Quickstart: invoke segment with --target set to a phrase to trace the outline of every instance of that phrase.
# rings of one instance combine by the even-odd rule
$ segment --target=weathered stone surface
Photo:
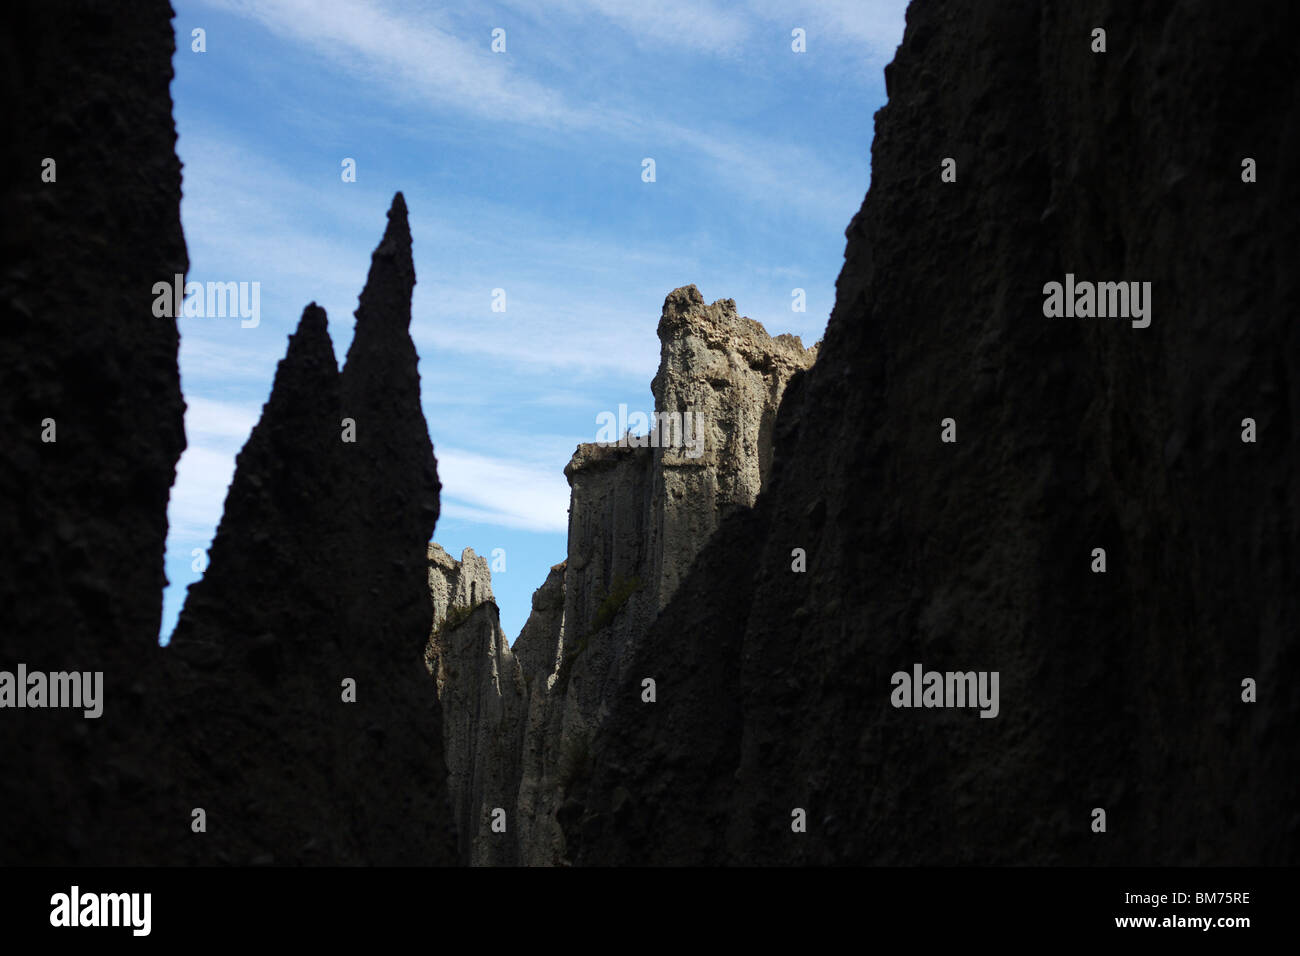
[[[562,646],[564,618],[564,578],[568,562],[562,562],[551,568],[543,585],[534,592],[531,612],[513,648],[526,681],[530,682],[540,675],[543,679],[555,671],[559,663],[559,652]]]
[[[442,710],[448,781],[462,862],[472,865],[512,865],[519,862],[514,811],[525,717],[525,687],[522,673],[499,622],[497,605],[490,598],[468,610],[468,616],[454,625],[435,631],[428,660],[436,678]]]
[[[1294,864],[1300,857],[1300,810],[1294,798],[1298,601],[1297,435],[1300,383],[1285,361],[1296,353],[1299,182],[1283,172],[1300,136],[1294,99],[1296,9],[1264,3],[1245,17],[1229,2],[1161,4],[913,1],[903,44],[886,74],[890,103],[877,114],[870,193],[851,225],[834,309],[817,364],[786,392],[769,483],[753,510],[730,517],[636,649],[634,665],[593,741],[593,772],[562,814],[567,849],[576,862],[741,863]],[[1153,323],[1140,331],[1124,321],[1044,318],[1042,285],[1065,275],[1153,283]],[[999,670],[1001,714],[891,708],[891,674],[918,661],[940,670]],[[1240,681],[1249,676],[1278,691],[1269,702],[1242,703]],[[641,673],[659,678],[659,703],[641,705],[632,680]],[[1109,53],[1092,55],[1088,38],[1099,23],[1108,29]],[[1243,184],[1244,155],[1275,173]],[[1108,573],[1090,573],[1092,547],[1108,549]],[[1092,807],[1108,809],[1108,833],[1090,831]],[[942,157],[958,159],[958,182],[939,179]],[[940,443],[940,420],[956,419],[958,442]],[[1260,423],[1257,444],[1239,440],[1246,416]],[[808,572],[791,572],[794,547],[807,549]],[[807,833],[791,832],[792,809],[807,810]]]
[[[788,380],[797,372],[812,366],[818,348],[804,349],[799,337],[786,334],[771,338],[761,324],[737,314],[735,300],[724,299],[707,306],[694,285],[673,291],[665,301],[658,331],[661,342],[661,364],[652,385],[656,410],[691,413],[704,428],[702,448],[676,447],[656,449],[652,509],[652,564],[648,581],[656,597],[656,612],[668,602],[693,559],[727,514],[754,505],[770,467],[773,424]]]
[[[460,861],[470,865],[513,865],[519,861],[514,809],[519,784],[522,737],[525,724],[526,688],[523,672],[500,625],[487,562],[468,547],[457,562],[437,543],[428,546],[429,586],[434,609],[433,628],[425,653],[425,662],[434,679],[442,712],[449,790],[458,836]]]
[[[469,609],[485,601],[494,601],[491,585],[491,576],[487,561],[469,548],[464,549],[460,561],[455,561],[439,544],[430,542],[427,550],[429,590],[433,601],[433,613],[434,627],[446,619],[449,611],[454,607]]]
[[[557,752],[564,757],[562,709],[555,706],[552,694],[564,653],[567,561],[550,568],[547,579],[534,594],[531,613],[513,649],[524,675],[527,706],[524,731],[518,763],[520,776],[515,805],[521,861],[531,865],[555,865],[563,862],[563,841],[555,816],[560,787],[554,776]],[[570,743],[568,758],[569,767],[582,755],[575,749],[581,745]]]
[[[656,412],[682,415],[683,440],[650,447],[580,445],[565,473],[572,485],[568,558],[563,580],[564,627],[555,645],[559,663],[551,680],[532,683],[519,810],[525,860],[550,863],[568,860],[556,814],[592,769],[592,740],[613,703],[610,694],[624,694],[644,676],[629,671],[636,645],[699,551],[725,517],[754,504],[770,466],[772,424],[789,380],[814,362],[817,353],[789,334],[771,338],[759,323],[738,314],[733,299],[706,305],[693,284],[667,295],[660,319],[661,363],[652,385]]]
[[[787,381],[816,357],[792,336],[769,337],[760,324],[738,315],[731,299],[705,306],[697,289],[690,285],[667,296],[660,323],[661,365],[653,386],[657,412],[690,413],[703,443],[689,448],[696,427],[672,433],[675,447],[580,444],[565,471],[571,487],[568,555],[533,596],[533,611],[514,648],[526,695],[526,721],[515,753],[502,757],[506,766],[458,771],[461,780],[493,774],[518,781],[510,809],[520,863],[547,865],[567,863],[565,843],[556,816],[572,789],[590,772],[590,742],[609,708],[610,687],[621,687],[634,645],[657,613],[660,595],[667,595],[723,516],[753,504],[769,464],[770,430]],[[455,687],[443,695],[449,754],[473,751],[479,760],[498,752],[483,743],[496,737],[496,727],[477,733],[457,725],[474,718],[475,708],[447,702],[480,698],[506,662],[497,659],[491,666],[457,667],[460,680],[478,680],[478,688]],[[447,586],[434,582],[435,605]],[[476,747],[460,742],[475,737]],[[458,772],[453,764],[453,794]]]

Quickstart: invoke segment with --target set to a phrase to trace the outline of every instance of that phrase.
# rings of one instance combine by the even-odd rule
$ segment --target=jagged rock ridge
[[[491,573],[486,560],[469,548],[464,549],[460,561],[454,560],[437,542],[431,542],[427,549],[429,591],[432,599],[435,625],[446,620],[449,612],[454,608],[470,609],[485,601],[495,601],[491,585]]]
[[[263,415],[239,458],[205,576],[192,586],[166,657],[177,693],[175,727],[183,747],[179,776],[166,795],[176,806],[204,806],[212,822],[204,840],[183,842],[185,859],[206,862],[452,863],[453,859],[439,713],[421,657],[431,618],[425,551],[438,514],[439,481],[419,399],[417,359],[408,331],[414,274],[406,206],[398,193],[361,296],[353,342],[341,373],[336,365],[322,309],[308,305],[279,370]]]
[[[699,547],[726,516],[754,504],[770,464],[771,427],[788,381],[813,363],[816,353],[792,336],[769,337],[760,324],[738,314],[733,299],[706,305],[694,285],[668,294],[659,325],[661,364],[652,386],[656,412],[679,416],[655,444],[633,434],[625,444],[580,444],[565,471],[571,487],[568,556],[534,595],[532,612],[512,652],[485,618],[475,623],[472,636],[459,636],[465,625],[444,636],[439,674],[453,795],[490,777],[496,795],[489,801],[477,789],[462,799],[474,812],[457,818],[471,826],[468,851],[462,829],[462,850],[473,863],[507,858],[529,864],[563,864],[568,858],[556,816],[568,792],[590,769],[590,741],[606,712],[608,688],[621,685],[638,638],[668,598]],[[490,805],[507,811],[509,840],[488,830],[483,808]],[[435,606],[448,586],[433,582]],[[476,755],[458,764],[452,755]]]

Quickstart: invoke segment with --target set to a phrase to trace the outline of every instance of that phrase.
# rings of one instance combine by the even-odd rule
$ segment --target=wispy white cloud
[[[473,41],[437,26],[433,13],[416,17],[377,3],[340,2],[336,0],[210,0],[210,5],[257,20],[274,33],[304,45],[358,75],[382,83],[403,98],[419,98],[437,105],[470,110],[489,117],[548,126],[589,126],[598,121],[599,115],[582,105],[568,102],[556,90],[511,71],[509,59],[491,53],[489,31]]]
[[[210,387],[214,383],[222,383],[228,392],[243,385],[264,395],[269,389],[279,356],[266,348],[263,338],[250,334],[258,330],[239,328],[239,320],[207,319],[182,319],[180,320],[181,338],[180,360],[183,390],[188,399],[193,391],[190,386],[201,380]],[[215,322],[226,322],[234,327],[229,335],[202,334],[205,329],[198,323],[209,323],[206,331],[210,333]]]
[[[366,84],[382,88],[387,98],[395,92],[424,114],[468,114],[496,125],[507,123],[549,130],[583,131],[585,137],[639,147],[649,144],[706,159],[705,170],[722,186],[754,200],[837,220],[844,217],[845,203],[865,187],[865,156],[861,174],[846,175],[813,149],[782,139],[749,135],[723,122],[712,122],[704,136],[698,128],[656,113],[643,102],[606,103],[587,92],[575,97],[562,90],[565,80],[585,85],[573,76],[530,77],[513,64],[529,61],[491,54],[488,33],[473,40],[437,25],[438,13],[405,14],[379,2],[347,3],[292,0],[206,0],[210,5],[256,21],[283,39],[307,47]],[[634,37],[681,47],[733,52],[761,32],[767,48],[778,25],[788,38],[787,20],[776,7],[758,2],[742,14],[688,0],[673,0],[647,5],[619,0],[579,0],[547,11],[605,18]],[[840,50],[855,43],[876,46],[901,38],[901,4],[880,2],[865,14],[844,2],[825,10],[810,6],[809,17]],[[231,163],[232,170],[258,168]]]
[[[222,447],[238,449],[245,443],[261,414],[262,403],[250,404],[238,404],[189,396],[186,401],[187,407],[185,418],[187,437],[201,444],[219,443]]]
[[[300,170],[286,169],[272,157],[244,145],[218,127],[193,123],[178,141],[178,151],[185,162],[182,218],[193,263],[198,267],[190,276],[191,280],[260,281],[263,306],[276,297],[329,296],[337,301],[354,303],[368,268],[370,250],[378,241],[384,225],[383,212],[391,198],[363,189],[344,193],[322,209],[320,185],[306,180]],[[201,271],[207,263],[221,263],[222,275],[206,277]],[[309,300],[305,299],[296,306],[299,311]],[[331,228],[322,229],[322,218]]]
[[[639,316],[639,323],[603,326],[575,310],[572,321],[566,326],[560,318],[523,323],[502,323],[492,330],[460,321],[424,321],[412,335],[420,352],[435,357],[449,353],[507,363],[534,371],[571,372],[594,375],[627,375],[649,381],[658,365],[659,346],[653,330],[654,314]]]
[[[774,26],[779,24],[785,27],[783,42],[789,43],[790,28],[801,27],[806,30],[807,56],[816,57],[820,49],[828,49],[839,54],[847,54],[878,71],[891,59],[902,38],[908,0],[818,0],[793,3],[789,0],[748,0],[747,6],[754,16]]]
[[[210,541],[221,515],[227,490],[234,473],[236,455],[246,441],[261,412],[261,402],[238,404],[191,396],[186,397],[185,424],[188,447],[178,463],[177,476],[169,504],[170,537],[176,541],[203,543]]]
[[[169,542],[201,547],[211,540],[221,516],[227,489],[234,474],[234,455],[224,449],[192,445],[181,456],[169,506]]]
[[[439,478],[443,485],[441,510],[445,516],[518,529],[553,532],[566,530],[569,495],[568,484],[561,471],[550,466],[488,456],[454,448],[438,448],[437,453]]]
[[[734,54],[740,50],[752,32],[752,22],[739,9],[722,7],[707,0],[658,0],[654,3],[629,2],[625,0],[559,0],[550,7],[551,12],[561,12],[571,17],[598,17],[603,23],[625,30],[637,43],[724,54]]]
[[[820,23],[830,27],[831,34],[844,45],[858,48],[865,53],[864,60],[874,61],[874,66],[881,67],[892,59],[903,37],[908,0],[820,0],[813,10],[822,15]],[[771,5],[775,0],[766,0]]]
[[[849,54],[879,69],[891,57],[901,39],[908,0],[750,0],[723,4],[707,0],[659,0],[653,4],[614,0],[552,0],[547,14],[560,13],[578,22],[595,22],[624,31],[636,44],[732,57],[785,47],[791,42],[791,29],[804,28],[811,56],[816,56],[818,48]],[[507,0],[522,13],[536,5],[528,0]]]

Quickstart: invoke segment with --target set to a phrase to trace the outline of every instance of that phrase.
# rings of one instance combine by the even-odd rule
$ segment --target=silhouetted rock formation
[[[397,196],[357,314],[356,334],[346,368],[339,373],[321,309],[307,307],[260,421],[240,455],[206,576],[192,589],[171,648],[158,648],[168,489],[184,444],[175,319],[154,315],[155,288],[188,268],[179,219],[180,177],[169,91],[174,43],[168,4],[145,2],[111,12],[60,2],[10,10],[3,43],[6,177],[0,188],[4,271],[0,283],[0,422],[8,438],[0,482],[1,670],[104,672],[100,718],[86,719],[81,708],[0,711],[0,862],[14,863],[454,863],[439,712],[420,656],[431,620],[424,555],[438,512],[438,481],[420,402],[416,356],[408,331],[414,274],[404,203]],[[343,441],[342,418],[355,419],[355,442]],[[355,680],[356,703],[343,702],[343,679]],[[206,812],[206,832],[193,832],[193,809]]]
[[[898,56],[886,72],[890,103],[877,114],[870,194],[851,223],[834,312],[816,365],[789,390],[779,417],[770,483],[752,512],[735,514],[710,541],[636,652],[592,743],[592,773],[561,814],[568,846],[577,863],[1296,863],[1297,588],[1297,421],[1300,381],[1286,366],[1296,352],[1298,183],[1289,160],[1297,143],[1295,9],[1277,2],[1243,12],[1228,2],[1161,4],[914,1]],[[1045,318],[1043,285],[1065,275],[1153,283],[1154,319],[1144,330],[1114,320]],[[918,662],[938,670],[1000,670],[1000,715],[891,707],[891,675]],[[640,702],[640,677],[658,679],[658,703]],[[1259,183],[1242,182],[1242,158],[1258,159]],[[1109,52],[1091,53],[1091,30],[1106,28]],[[1242,703],[1244,677],[1259,681],[1259,703]],[[1094,547],[1107,549],[1107,573],[1091,573]],[[1258,443],[1242,443],[1244,417],[1258,421]],[[955,418],[957,443],[940,442],[942,419]],[[792,549],[807,549],[807,573],[792,572]],[[957,159],[958,181],[941,181],[943,158]],[[1107,833],[1092,833],[1094,807],[1107,810]],[[795,809],[806,810],[807,833],[792,832]]]
[[[205,862],[314,862],[423,864],[453,862],[439,714],[421,656],[431,622],[424,554],[438,514],[438,481],[421,406],[415,353],[408,334],[413,273],[405,204],[397,194],[362,297],[347,365],[338,373],[322,309],[309,305],[279,369],[261,420],[241,453],[204,578],[192,586],[167,655],[177,693],[175,728],[187,751],[169,796],[174,814],[204,807],[209,831],[182,842],[181,859]]]
[[[158,646],[168,493],[184,441],[175,320],[154,317],[152,285],[188,268],[179,215],[181,180],[169,90],[174,42],[168,3],[148,0],[119,9],[59,0],[10,6],[0,35],[3,180],[0,184],[0,431],[4,436],[0,482],[0,669],[12,672],[20,662],[37,671],[104,671],[103,716],[87,721],[80,710],[0,710],[0,863],[103,862],[129,851],[129,817],[150,773],[151,756],[142,740],[141,706]]]

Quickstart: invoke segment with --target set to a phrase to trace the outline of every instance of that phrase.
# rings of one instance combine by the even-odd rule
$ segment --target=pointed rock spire
[[[357,309],[355,333],[342,374],[342,414],[356,421],[356,466],[351,473],[358,485],[357,497],[363,520],[378,522],[374,527],[418,529],[428,525],[418,551],[422,557],[437,517],[439,484],[433,452],[421,406],[417,351],[410,336],[411,298],[415,280],[406,203],[399,191],[389,211],[387,228],[372,257],[370,272]]]
[[[187,862],[251,862],[260,854],[303,862],[446,863],[455,859],[435,686],[421,659],[432,621],[425,553],[438,511],[438,481],[420,400],[416,353],[407,330],[414,277],[405,203],[396,197],[384,237],[374,255],[345,372],[338,371],[323,309],[309,304],[281,362],[261,419],[241,453],[206,575],[191,589],[173,645],[178,743],[193,754],[181,763],[206,768],[180,790],[202,789],[242,821],[242,827],[181,848]]]
[[[388,224],[381,240],[373,254],[367,281],[355,313],[357,322],[353,345],[348,354],[349,363],[358,351],[368,348],[377,331],[405,331],[409,328],[412,291],[416,281],[412,253],[412,245],[406,205],[402,194],[397,192],[388,213]]]
[[[236,459],[236,470],[227,493],[222,517],[208,554],[209,567],[202,578],[191,587],[172,641],[176,653],[187,654],[193,641],[203,643],[207,610],[219,608],[220,618],[233,625],[228,637],[240,643],[261,631],[295,633],[291,612],[285,620],[273,619],[278,597],[306,566],[297,556],[298,550],[331,535],[328,526],[336,521],[335,510],[329,503],[339,446],[337,417],[339,377],[324,310],[312,303],[305,309],[296,332],[291,335],[285,357],[279,362],[271,392],[259,420]]]

